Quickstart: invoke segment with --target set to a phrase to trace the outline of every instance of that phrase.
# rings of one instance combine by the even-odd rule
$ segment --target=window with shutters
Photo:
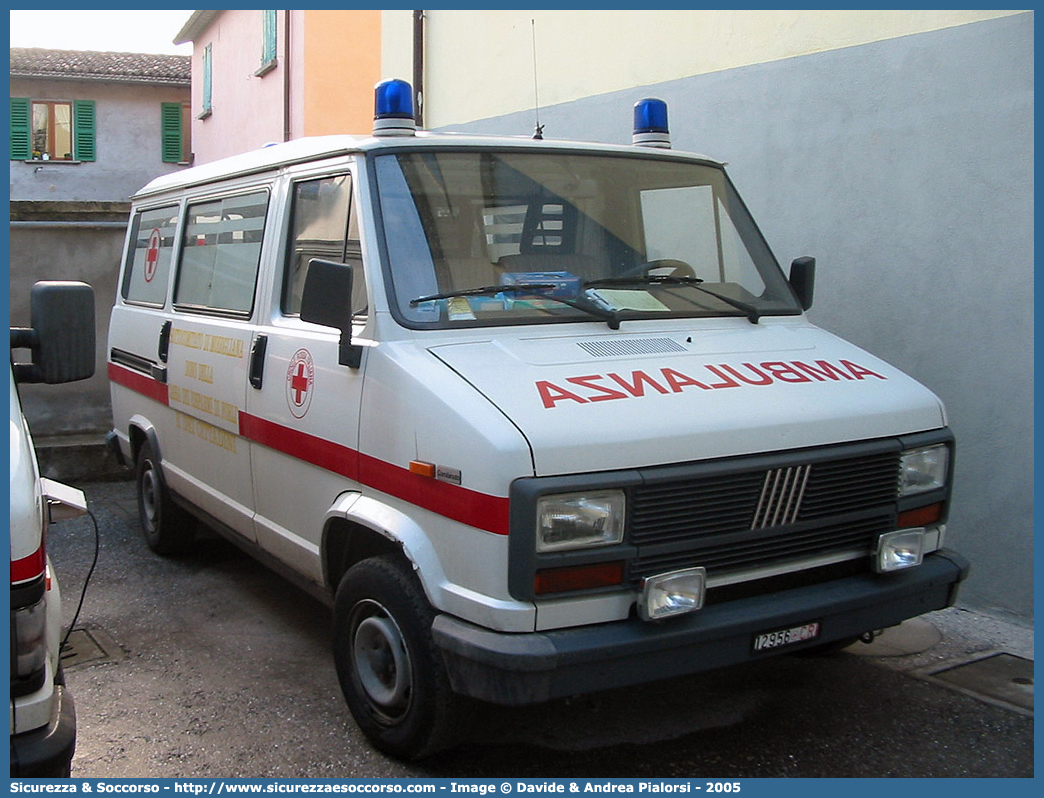
[[[191,143],[190,106],[182,103],[161,103],[161,134],[162,162],[167,163],[188,163],[192,160],[191,149]]]
[[[96,101],[72,100],[50,100],[27,98],[10,98],[11,160],[96,161]]]
[[[264,75],[276,67],[277,63],[277,12],[273,10],[263,10],[263,26],[261,62],[259,67],[254,74],[259,77]]]
[[[207,44],[204,49],[202,55],[202,65],[203,69],[202,82],[202,109],[197,118],[202,119],[209,117],[212,113],[212,79],[213,67],[212,44]]]

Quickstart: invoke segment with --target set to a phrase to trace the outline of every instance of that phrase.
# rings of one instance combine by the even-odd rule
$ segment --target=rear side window
[[[181,309],[249,316],[252,311],[269,196],[267,190],[194,204],[188,206],[174,303]]]
[[[129,302],[160,306],[165,302],[171,266],[178,214],[178,206],[168,206],[162,208],[140,211],[134,217],[122,287],[122,297]]]

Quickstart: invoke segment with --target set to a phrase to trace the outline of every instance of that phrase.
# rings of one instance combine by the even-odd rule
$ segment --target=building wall
[[[732,52],[737,65],[668,78],[646,65],[660,58],[633,59],[611,29],[639,31],[626,12],[587,12],[598,15],[597,28],[569,58],[540,57],[540,114],[546,137],[630,142],[631,105],[646,95],[667,100],[674,146],[723,159],[783,266],[799,255],[818,257],[817,297],[810,320],[888,360],[922,381],[944,400],[958,443],[955,489],[948,543],[971,559],[972,571],[961,598],[968,605],[1033,616],[1033,304],[1034,14],[974,14],[979,21],[954,26],[956,12],[902,12],[886,26],[888,12],[847,18],[870,23],[850,46],[771,49],[775,59],[742,58],[729,40],[717,45],[719,52]],[[454,131],[525,134],[533,131],[530,15],[537,15],[538,51],[546,54],[553,40],[541,12],[483,12],[442,25],[440,12],[429,12],[428,118],[453,123]],[[727,12],[708,21],[703,12],[681,12],[678,20],[690,22],[693,59],[721,38],[750,36],[748,13],[767,15],[761,21],[795,43],[797,32],[821,25],[820,13]],[[628,87],[579,96],[576,85],[605,69]],[[484,82],[502,84],[495,104],[475,106],[475,86]],[[497,20],[515,20],[508,35],[474,35],[477,26]],[[843,22],[845,18],[826,13],[825,21]]]
[[[225,10],[194,43],[192,59],[192,88],[193,148],[197,164],[261,147],[266,143],[284,140],[284,63],[260,77],[254,74],[261,67],[263,44],[263,16],[260,10]],[[211,115],[204,119],[198,118],[203,109],[203,51],[208,44],[212,46],[212,68]],[[281,35],[277,39],[277,57],[282,58],[285,42]],[[285,11],[276,15],[281,30]]]
[[[629,88],[895,38],[1017,13],[1009,11],[741,11],[683,10],[562,11],[545,9],[532,11],[425,10],[426,125],[436,128],[534,108],[534,53],[538,82],[537,96],[541,105],[552,105]],[[383,76],[411,79],[412,11],[384,11]]]
[[[165,102],[186,102],[190,94],[185,88],[75,81],[12,79],[10,85],[11,96],[61,100],[96,100],[97,161],[79,163],[10,161],[10,195],[12,200],[35,200],[40,201],[73,200],[124,201],[154,177],[179,169],[177,165],[163,162],[161,148],[161,104]]]
[[[289,79],[290,138],[338,133],[366,134],[372,129],[374,84],[380,79],[381,12],[360,10],[299,10],[291,11],[289,73],[286,52],[286,11],[277,11],[277,66],[262,76],[255,75],[261,64],[263,36],[263,12],[256,10],[225,10],[193,41],[192,117],[198,117],[203,107],[203,51],[207,44],[212,44],[212,73],[211,116],[193,121],[193,146],[197,164],[255,149],[285,138],[286,83]]]
[[[109,311],[112,307],[131,194],[156,177],[185,167],[161,161],[161,103],[189,101],[188,88],[78,81],[11,79],[11,96],[66,100],[96,100],[96,161],[79,163],[10,161],[10,324],[28,327],[30,285],[39,280],[83,280],[94,287],[96,319],[96,374],[88,380],[59,386],[22,385],[23,410],[40,445],[50,437],[87,436],[100,442],[104,431],[112,427],[109,391],[104,365]]]
[[[31,286],[38,280],[82,280],[94,288],[96,327],[96,367],[94,376],[86,381],[57,385],[20,385],[24,412],[35,437],[66,436],[88,436],[100,443],[104,434],[113,424],[105,362],[109,313],[114,302],[120,259],[126,231],[124,221],[101,221],[94,227],[81,220],[75,224],[52,219],[48,221],[36,220],[32,225],[13,221],[10,232],[11,263],[10,282],[10,324],[16,326],[30,326],[29,298]],[[86,215],[125,220],[127,209]],[[28,352],[17,352],[15,358],[25,363]],[[63,215],[48,213],[40,216]]]
[[[360,10],[344,11],[311,10],[304,13],[302,21],[304,32],[304,106],[303,111],[304,135],[348,134],[369,135],[373,124],[373,87],[381,78],[381,12]]]

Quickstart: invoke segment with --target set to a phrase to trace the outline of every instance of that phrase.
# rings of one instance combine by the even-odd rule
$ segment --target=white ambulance
[[[111,318],[108,365],[115,421],[110,443],[136,470],[141,519],[149,546],[166,555],[191,549],[195,516],[333,602],[333,653],[348,707],[376,747],[400,757],[418,757],[451,743],[464,696],[502,704],[520,704],[695,672],[785,652],[842,643],[954,602],[968,563],[944,546],[955,446],[940,399],[893,367],[809,323],[815,262],[799,257],[785,276],[719,162],[670,150],[665,105],[656,99],[636,104],[634,146],[430,134],[414,130],[408,83],[378,84],[374,136],[300,139],[157,178],[135,196],[118,294]]]

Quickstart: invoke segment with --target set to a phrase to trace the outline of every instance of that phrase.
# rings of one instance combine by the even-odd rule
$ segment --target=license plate
[[[753,652],[761,652],[780,648],[816,639],[820,636],[821,626],[819,622],[810,622],[796,626],[757,634],[753,637]]]

